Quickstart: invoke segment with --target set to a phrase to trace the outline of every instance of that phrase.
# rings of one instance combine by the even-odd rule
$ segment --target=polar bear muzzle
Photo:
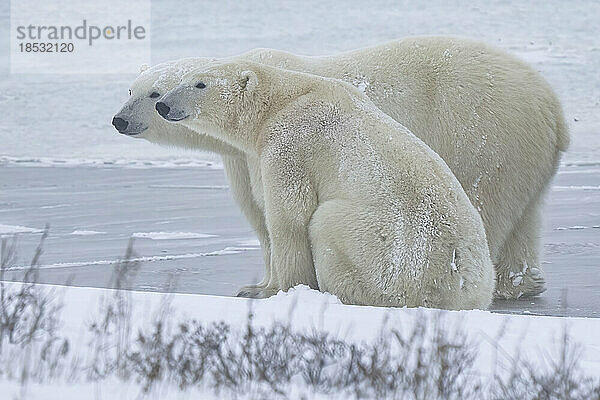
[[[138,121],[134,116],[132,120],[132,116],[130,113],[121,111],[114,116],[112,120],[112,124],[120,134],[123,134],[129,136],[136,136],[140,134],[145,131],[149,127],[143,123]]]
[[[180,121],[188,117],[182,110],[173,109],[163,101],[156,102],[155,108],[159,115],[168,121],[175,122]]]

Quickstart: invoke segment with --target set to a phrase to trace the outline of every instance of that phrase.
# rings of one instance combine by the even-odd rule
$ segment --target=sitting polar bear
[[[496,296],[508,298],[537,295],[544,290],[539,258],[540,206],[547,187],[556,170],[561,152],[566,150],[569,139],[559,102],[548,84],[526,64],[503,52],[470,40],[438,37],[416,37],[328,57],[305,57],[268,49],[254,50],[235,58],[344,80],[362,89],[381,110],[408,128],[444,159],[481,215],[486,231],[490,252],[497,274]],[[169,124],[155,113],[154,105],[164,93],[175,86],[185,71],[209,62],[205,57],[160,64],[142,73],[132,86],[132,96],[112,122],[120,132],[155,142],[213,151],[222,154],[233,194],[256,231],[265,255],[265,278],[261,284],[243,288],[241,294],[252,295],[263,288],[269,279],[270,244],[263,215],[262,190],[257,160],[205,134],[191,131],[181,125]]]
[[[163,118],[223,141],[259,160],[264,193],[264,213],[271,243],[271,278],[263,293],[264,297],[302,283],[334,294],[346,303],[385,306],[422,306],[450,309],[487,308],[491,303],[495,279],[482,220],[457,180],[441,158],[407,129],[382,112],[360,91],[345,82],[244,61],[211,64],[185,75],[181,84],[163,96],[155,108]]]

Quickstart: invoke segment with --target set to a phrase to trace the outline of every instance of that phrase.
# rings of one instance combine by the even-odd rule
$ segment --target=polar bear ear
[[[258,85],[258,77],[253,71],[247,70],[240,73],[240,85],[243,91],[253,91]]]
[[[148,69],[149,69],[150,66],[149,65],[144,63],[145,64],[141,64],[139,72],[142,73]]]

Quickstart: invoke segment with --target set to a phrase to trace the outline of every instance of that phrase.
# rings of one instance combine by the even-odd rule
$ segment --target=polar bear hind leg
[[[502,246],[496,266],[497,283],[495,297],[497,298],[512,299],[535,296],[540,294],[546,290],[539,259],[540,239],[539,228],[541,224],[540,208],[542,201],[540,196],[529,203],[521,218],[516,224]]]
[[[372,285],[368,276],[364,273],[365,267],[359,268],[355,263],[354,253],[369,246],[365,243],[355,243],[359,248],[351,248],[349,229],[360,210],[348,200],[330,200],[320,205],[312,216],[309,227],[309,235],[319,290],[336,295],[343,303],[350,304],[381,306],[402,306],[406,304],[390,304],[390,299],[386,299],[378,289]]]
[[[478,261],[478,257],[467,248],[454,250],[462,260],[461,274],[451,271],[452,250],[439,248],[426,263],[424,276],[419,273],[421,267],[409,261],[403,268],[393,261],[399,248],[393,237],[395,225],[388,222],[393,219],[393,213],[382,214],[381,207],[356,204],[351,201],[337,199],[322,203],[312,216],[309,227],[309,235],[319,290],[336,295],[343,303],[352,304],[389,307],[416,307],[421,306],[448,309],[488,308],[491,297],[492,289],[482,281],[478,273],[473,274],[470,266]],[[439,264],[434,260],[447,251],[447,263]],[[489,283],[493,283],[491,262],[488,254],[489,272]],[[413,251],[413,246],[407,242],[403,250]],[[397,232],[399,236],[407,238],[410,234],[406,232]]]

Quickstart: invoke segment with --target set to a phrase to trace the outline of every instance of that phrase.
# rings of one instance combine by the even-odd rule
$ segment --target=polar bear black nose
[[[112,125],[121,133],[124,131],[125,131],[129,124],[126,120],[119,117],[114,117],[112,121]]]
[[[168,106],[163,102],[157,102],[155,106],[155,108],[159,114],[160,115],[164,118],[166,119],[168,114],[170,110],[170,107]]]

